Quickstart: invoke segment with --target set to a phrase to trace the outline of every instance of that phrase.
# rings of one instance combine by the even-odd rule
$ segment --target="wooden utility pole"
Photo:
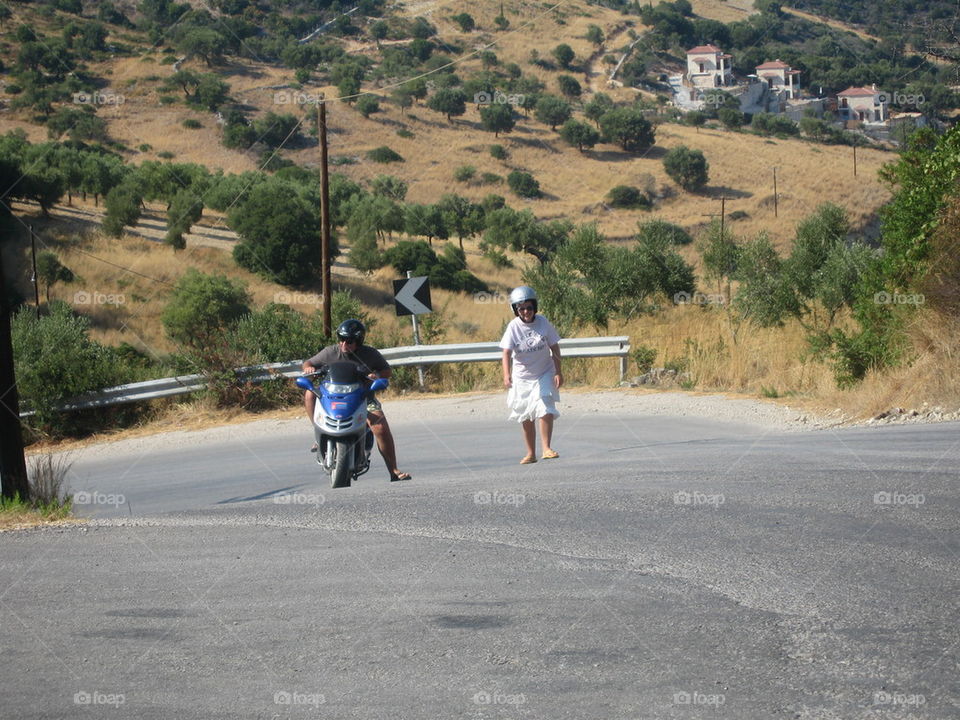
[[[36,244],[32,224],[28,226],[31,243],[32,267],[32,272],[31,281],[34,287],[35,293],[35,307],[37,319],[41,318],[40,317],[39,278],[37,273],[36,252]]]
[[[719,213],[720,219],[720,234],[722,239],[724,237],[725,219],[725,196],[720,197],[721,205],[721,212]],[[707,213],[703,215],[713,218],[717,216],[717,213]]]
[[[6,290],[2,256],[0,251],[0,481],[3,497],[12,498],[18,495],[23,500],[29,499],[29,486],[25,460],[19,415],[19,401],[15,376],[11,329],[10,307]]]
[[[331,306],[332,301],[331,284],[329,186],[326,123],[325,100],[321,97],[318,103],[318,132],[321,170],[320,181],[321,225],[321,261],[322,283],[323,317],[323,329],[325,337],[332,337]]]
[[[721,238],[725,238],[725,199],[725,195],[720,198],[721,203],[720,222],[720,232]]]
[[[778,203],[777,180],[777,170],[775,166],[773,169],[773,178],[774,198],[775,218],[778,217]]]

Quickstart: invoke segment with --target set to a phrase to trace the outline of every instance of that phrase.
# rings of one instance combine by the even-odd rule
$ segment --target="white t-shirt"
[[[544,316],[538,314],[532,323],[525,323],[518,317],[509,323],[499,344],[499,348],[512,351],[513,377],[524,380],[534,380],[549,372],[553,375],[555,368],[550,346],[558,343],[560,339],[556,329]]]

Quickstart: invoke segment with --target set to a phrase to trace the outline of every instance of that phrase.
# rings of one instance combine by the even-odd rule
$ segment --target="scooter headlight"
[[[334,394],[349,394],[359,389],[360,387],[359,383],[343,384],[330,383],[326,385],[327,390]]]

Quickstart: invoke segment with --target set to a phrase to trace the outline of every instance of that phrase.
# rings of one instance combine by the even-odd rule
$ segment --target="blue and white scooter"
[[[379,378],[370,383],[353,362],[337,362],[315,374],[321,377],[318,391],[307,376],[296,378],[297,387],[313,392],[317,399],[313,420],[317,449],[317,460],[331,479],[331,488],[349,487],[353,481],[369,469],[371,449],[374,443],[374,436],[367,424],[367,401],[369,396],[387,388],[389,384],[386,379]]]

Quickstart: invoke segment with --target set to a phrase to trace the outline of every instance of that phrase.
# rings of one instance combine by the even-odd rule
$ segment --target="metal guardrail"
[[[200,391],[207,387],[207,379],[202,373],[127,384],[88,393],[64,401],[58,408],[63,411],[97,408],[168,397]],[[393,367],[464,362],[487,362],[500,361],[502,354],[497,342],[406,346],[379,350]],[[563,357],[619,357],[621,379],[626,371],[626,361],[630,351],[629,336],[573,338],[562,339],[559,343]],[[249,382],[258,383],[281,376],[293,379],[301,374],[302,360],[237,369],[240,377]],[[21,413],[22,418],[32,413]]]

